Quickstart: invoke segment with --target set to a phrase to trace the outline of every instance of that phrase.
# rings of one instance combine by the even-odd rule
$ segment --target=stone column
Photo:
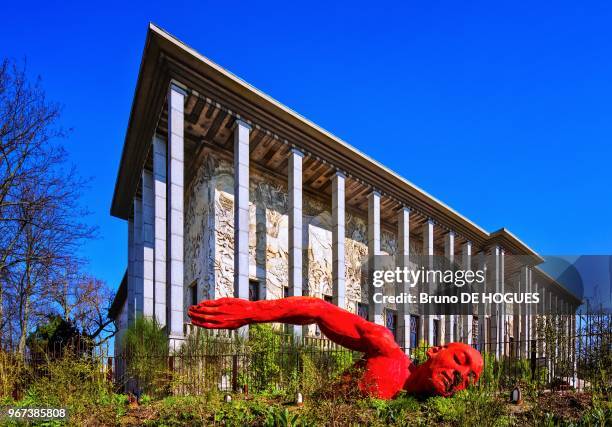
[[[477,305],[478,323],[478,351],[489,351],[485,347],[485,343],[487,343],[489,338],[489,332],[486,327],[487,323],[486,319],[488,314],[487,305],[483,302],[481,297]],[[487,257],[484,252],[480,252],[478,256],[478,268],[484,271],[485,280],[483,284],[481,285],[478,293],[486,293],[489,289],[489,282],[490,278],[488,276]]]
[[[525,334],[525,338],[528,342],[527,347],[527,354],[529,354],[530,350],[532,335],[533,337],[534,320],[532,317],[533,307],[529,304],[525,304],[524,309]],[[530,270],[528,266],[526,266],[523,289],[527,293],[531,293],[535,292],[536,284],[530,281]]]
[[[519,348],[519,355],[524,358],[529,357],[529,351],[530,347],[529,342],[529,330],[530,319],[528,315],[528,304],[524,303],[525,304],[518,304],[518,314],[517,318],[519,323],[519,336],[518,338],[520,343]],[[519,294],[524,294],[529,292],[528,282],[528,273],[529,269],[528,266],[523,266],[520,271],[519,288],[518,290]]]
[[[449,231],[445,237],[444,245],[445,257],[447,260],[451,269],[454,269],[455,245],[455,234],[453,231]],[[445,327],[444,343],[449,343],[455,340],[454,328],[455,330],[455,317],[452,313],[447,315],[443,316],[443,320]]]
[[[576,354],[577,338],[578,334],[576,330],[576,315],[577,307],[573,304],[571,304],[570,319],[570,346],[571,344],[570,352],[572,368],[572,385],[577,389],[577,363]]]
[[[549,315],[548,312],[549,298],[547,294],[546,290],[543,286],[538,283],[534,283],[540,295],[542,311],[540,318],[542,325],[545,325]],[[539,355],[541,357],[545,357],[548,355],[546,345],[546,336],[542,334],[543,335],[536,335],[540,338],[541,346],[540,345],[541,351]],[[537,321],[531,323],[531,336],[537,334],[536,330],[538,326]]]
[[[142,225],[142,198],[135,198],[133,203],[134,219],[134,229],[133,233],[134,243],[134,267],[133,269],[134,285],[135,317],[137,318],[143,315],[143,263],[144,259],[143,254]]]
[[[527,346],[529,353],[529,357],[531,357],[531,346],[535,346],[535,350],[537,354],[537,342],[538,312],[538,308],[539,304],[530,304],[527,308],[527,338],[529,341],[529,345]],[[527,271],[527,280],[528,292],[534,294],[538,292],[537,284],[533,282],[533,271],[531,267]]]
[[[153,233],[154,215],[154,202],[153,175],[151,171],[145,169],[142,173],[142,225],[143,259],[143,316],[149,318],[153,318],[154,314],[154,237]]]
[[[410,267],[410,246],[409,242],[410,216],[410,209],[406,207],[402,207],[398,213],[398,228],[397,245],[396,266],[402,269]],[[397,304],[398,318],[398,345],[408,353],[410,349],[410,312],[408,303]],[[409,283],[404,282],[399,284],[397,290],[398,295],[402,293],[409,294],[411,289]]]
[[[501,333],[500,354],[503,355],[507,355],[509,350],[509,342],[507,326],[507,307],[505,303],[501,303],[500,306],[500,321],[499,325]],[[500,247],[499,260],[499,288],[501,293],[504,294],[505,292],[505,251]]]
[[[288,164],[289,220],[288,240],[289,252],[289,279],[288,283],[289,287],[289,296],[302,296],[302,281],[303,277],[302,266],[303,248],[302,211],[302,164],[303,154],[296,149],[292,149],[290,155]],[[301,336],[303,327],[298,325],[293,326],[294,335]]]
[[[169,335],[171,348],[174,348],[177,341],[183,339],[184,305],[184,252],[183,248],[184,238],[184,106],[186,91],[171,83],[168,96],[168,150],[167,161],[168,165],[167,208],[168,225],[167,230],[167,258],[169,266],[167,273],[168,290],[167,297],[168,311],[167,328]]]
[[[570,341],[569,336],[570,336],[569,331],[569,318],[568,314],[569,310],[567,301],[563,300],[562,301],[563,328],[564,339],[563,348],[563,358],[564,362],[569,361],[569,353],[570,349],[569,342]]]
[[[566,330],[567,330],[567,334],[568,350],[567,348],[568,356],[568,360],[571,362],[573,359],[573,343],[572,320],[572,304],[568,301],[566,304],[566,321],[567,325]]]
[[[470,304],[462,308],[462,312],[463,314],[461,319],[462,329],[461,336],[465,343],[472,346],[472,338],[473,308],[473,304]],[[465,271],[471,270],[472,266],[472,243],[468,241],[462,245],[462,266]]]
[[[384,292],[384,287],[376,288],[373,285],[372,276],[373,272],[379,267],[377,257],[380,256],[380,193],[373,191],[368,198],[368,259],[369,279],[368,283],[369,287],[368,296],[369,297],[368,304],[369,313],[368,314],[369,320],[377,324],[381,325],[385,324],[383,317],[383,304],[379,303],[375,303],[373,297],[375,292]]]
[[[332,179],[332,269],[333,291],[333,303],[339,307],[346,308],[345,269],[345,175],[337,171]]]
[[[432,219],[428,219],[426,223],[423,226],[423,254],[425,261],[425,269],[433,269],[434,241],[434,223]],[[433,345],[435,341],[434,336],[434,316],[430,314],[428,315],[423,315],[420,324],[420,335],[423,339],[427,336],[427,345]],[[430,293],[433,288],[433,284],[427,282],[424,287]]]
[[[551,348],[551,346],[554,346],[554,343],[550,342],[545,335],[546,343],[546,358],[548,362],[548,370],[549,380],[552,380],[554,373],[553,371],[554,367],[553,358],[554,360],[555,349]],[[553,296],[552,292],[548,291],[547,294],[547,308],[548,312],[546,320],[547,320],[547,330],[550,325],[554,324]]]
[[[560,330],[559,329],[560,314],[559,305],[559,297],[555,294],[553,297],[553,305],[555,324],[554,322],[555,344],[555,351],[554,353],[557,358],[559,355],[559,340],[558,338]]]
[[[128,220],[128,278],[127,305],[127,311],[128,325],[133,325],[135,318],[135,269],[134,226],[134,219],[131,215]]]
[[[500,304],[496,304],[492,302],[490,305],[491,309],[491,340],[492,350],[495,354],[496,358],[499,358],[501,354],[502,333],[501,322],[501,315]],[[489,269],[491,282],[489,288],[492,292],[497,293],[501,291],[500,284],[500,246],[496,246],[491,249],[490,258],[491,256],[491,265]]]
[[[155,248],[154,265],[154,287],[155,317],[160,326],[165,326],[167,313],[166,304],[166,290],[167,270],[166,266],[167,234],[167,229],[166,225],[167,215],[166,192],[167,194],[166,175],[166,167],[167,145],[165,141],[157,135],[153,138],[153,157],[154,195],[155,199],[154,210],[154,244]]]
[[[234,297],[248,299],[249,295],[249,140],[251,127],[245,122],[241,120],[236,120],[234,127]]]

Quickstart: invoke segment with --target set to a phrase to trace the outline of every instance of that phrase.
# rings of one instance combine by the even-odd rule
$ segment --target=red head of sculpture
[[[439,347],[432,347],[427,350],[428,360],[422,364],[414,367],[405,385],[405,390],[411,393],[426,395],[434,395],[449,396],[476,382],[480,376],[483,368],[483,360],[479,352],[470,346],[462,343],[455,342]]]

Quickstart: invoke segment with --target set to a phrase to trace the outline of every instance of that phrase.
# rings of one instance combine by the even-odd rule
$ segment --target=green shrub
[[[479,385],[484,388],[490,390],[497,390],[500,386],[500,381],[502,374],[502,370],[500,365],[494,354],[486,352],[483,352],[482,355],[484,365],[479,382]]]
[[[63,354],[64,350],[68,349],[74,354],[80,355],[92,349],[93,345],[92,340],[81,334],[71,321],[57,315],[53,315],[47,317],[45,322],[39,324],[35,330],[27,338],[26,342],[31,354],[40,357],[59,357]]]
[[[435,397],[428,399],[424,406],[430,423],[444,422],[452,425],[463,426],[470,426],[474,425],[485,426],[501,426],[510,425],[512,420],[505,413],[504,404],[490,392],[484,389],[473,388],[461,391],[451,397]]]
[[[168,361],[169,351],[167,335],[161,325],[154,319],[138,317],[133,324],[125,332],[123,345],[127,368],[127,376],[135,381],[137,389],[142,393],[160,397],[170,392],[170,373],[167,365]]]
[[[412,351],[411,356],[412,361],[417,365],[424,363],[428,359],[427,350],[429,349],[429,345],[423,340],[421,340],[416,348]]]
[[[152,405],[151,410],[156,413],[154,418],[145,423],[150,426],[179,426],[187,425],[191,426],[210,425],[237,426],[257,425],[300,426],[304,425],[299,415],[295,416],[292,412],[287,411],[278,404],[259,397],[254,397],[248,400],[242,399],[238,396],[229,403],[223,402],[221,395],[197,396],[168,397],[159,402]]]
[[[423,422],[420,403],[414,397],[402,394],[393,400],[388,400],[370,399],[369,404],[376,412],[376,418],[381,422],[387,425],[411,425],[420,424]]]
[[[171,396],[165,398],[157,403],[154,409],[156,413],[154,418],[146,422],[146,425],[153,426],[206,425],[210,424],[208,421],[220,407],[219,399],[210,399],[206,396]]]
[[[76,357],[67,353],[63,357],[49,362],[45,367],[46,374],[34,380],[27,389],[24,398],[15,403],[20,407],[66,407],[73,423],[85,425],[93,417],[111,424],[115,423],[117,418],[125,412],[126,396],[114,394],[113,385],[107,380],[104,366],[93,360],[83,357]]]
[[[248,346],[251,353],[251,363],[249,367],[249,374],[250,382],[249,386],[251,390],[269,390],[275,386],[280,380],[281,368],[281,358],[287,355],[280,352],[281,336],[268,324],[258,324],[251,326],[249,332]]]
[[[300,391],[305,395],[312,395],[320,388],[323,383],[323,379],[321,373],[316,364],[308,354],[304,353],[301,358],[302,366],[302,371],[300,376],[296,371],[296,375],[299,375],[299,385],[294,389],[296,390],[290,390],[294,392]]]
[[[269,409],[266,419],[265,418],[264,426],[269,427],[297,427],[306,426],[310,424],[298,413],[289,411],[290,410],[286,408],[280,409],[273,407]]]
[[[26,365],[20,355],[6,352],[0,350],[0,402],[3,400],[9,401],[15,395],[19,396],[24,390],[31,378],[31,371]]]
[[[226,335],[219,335],[214,332],[199,327],[193,333],[189,334],[183,344],[176,353],[177,368],[173,374],[173,380],[176,384],[180,384],[180,392],[188,394],[200,394],[211,390],[217,391],[222,376],[227,375],[231,382],[234,359],[233,355],[245,355],[245,344],[243,339],[237,334],[231,337]],[[247,382],[243,358],[236,356],[236,362],[239,362],[238,385],[243,387]]]
[[[598,406],[593,408],[589,410],[582,416],[577,425],[582,426],[608,426],[612,425],[612,410],[608,401],[608,406]]]

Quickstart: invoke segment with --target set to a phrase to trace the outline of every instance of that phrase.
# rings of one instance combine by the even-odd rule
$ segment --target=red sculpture
[[[279,322],[297,325],[317,324],[324,335],[334,342],[352,350],[363,352],[365,356],[358,362],[364,373],[357,379],[359,389],[368,395],[383,399],[393,399],[402,389],[412,394],[449,396],[477,381],[482,371],[483,361],[479,352],[464,343],[452,343],[439,347],[432,347],[427,350],[428,360],[417,367],[397,344],[392,334],[386,327],[375,324],[323,300],[311,297],[290,297],[276,300],[252,301],[235,298],[227,298],[205,301],[190,307],[188,313],[194,325],[210,329],[235,329],[247,324],[273,322]]]

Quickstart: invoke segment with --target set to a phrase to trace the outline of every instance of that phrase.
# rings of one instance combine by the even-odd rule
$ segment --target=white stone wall
[[[208,155],[197,170],[187,192],[185,211],[185,287],[197,281],[199,298],[204,299],[233,296],[233,242],[234,238],[233,191],[233,166],[230,162]],[[260,298],[274,299],[283,297],[283,287],[288,285],[288,198],[286,184],[251,171],[250,182],[249,279],[260,281]],[[303,200],[304,284],[303,294],[317,297],[332,296],[332,260],[331,201],[324,203],[305,194]],[[346,219],[346,294],[349,311],[356,312],[358,302],[367,303],[367,220],[348,211]],[[381,249],[385,254],[394,255],[396,250],[396,235],[383,230],[381,238]],[[187,305],[190,294],[185,292]]]

